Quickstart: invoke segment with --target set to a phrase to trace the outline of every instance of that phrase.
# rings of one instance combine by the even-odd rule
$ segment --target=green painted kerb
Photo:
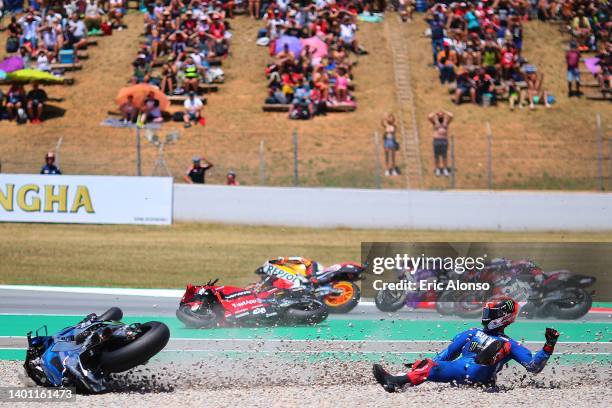
[[[472,327],[477,327],[479,322],[450,321],[370,320],[328,320],[317,326],[241,328],[225,328],[202,330],[187,329],[175,318],[169,317],[139,316],[124,318],[125,323],[142,322],[153,320],[161,321],[169,326],[173,338],[203,339],[282,339],[305,340],[450,340],[457,333]],[[605,322],[541,322],[517,321],[507,330],[507,334],[520,341],[544,341],[543,332],[548,325],[554,327],[561,332],[560,342],[612,342],[612,324]],[[34,331],[39,327],[46,324],[50,334],[78,322],[79,318],[75,316],[4,315],[0,315],[0,336],[24,336],[30,330]]]

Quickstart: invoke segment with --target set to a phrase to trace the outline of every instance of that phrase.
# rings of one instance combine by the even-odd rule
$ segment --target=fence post
[[[56,144],[55,151],[55,163],[57,167],[61,169],[60,158],[60,151],[63,140],[63,136],[59,138]]]
[[[265,185],[266,183],[265,166],[265,158],[264,153],[265,151],[264,146],[264,142],[263,138],[260,142],[259,149],[259,158],[260,164],[259,168],[260,172],[260,185]]]
[[[141,127],[137,123],[136,128],[136,174],[137,176],[141,176],[141,148],[140,131]]]
[[[374,139],[375,155],[375,188],[381,189],[381,155],[379,139],[379,135],[376,130],[373,134]]]
[[[599,190],[604,191],[603,168],[603,141],[601,125],[601,117],[599,113],[597,113],[596,116],[597,135],[598,151],[598,170],[599,186]]]
[[[294,158],[294,162],[293,181],[293,185],[297,187],[299,184],[298,163],[298,136],[297,129],[293,129],[293,136]]]
[[[492,166],[492,135],[490,123],[486,121],[487,139],[487,154],[488,158],[487,165],[487,179],[488,189],[491,190],[493,185]]]
[[[455,150],[454,135],[450,135],[451,143],[451,153],[450,151],[451,158],[451,169],[450,176],[451,188],[454,189],[456,188],[456,184],[455,173],[456,169],[455,162]]]

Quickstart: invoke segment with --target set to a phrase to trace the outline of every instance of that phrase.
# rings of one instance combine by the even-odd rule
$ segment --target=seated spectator
[[[36,69],[47,72],[51,72],[51,59],[49,55],[44,47],[45,46],[41,44],[41,48],[39,48],[36,52]]]
[[[450,42],[446,41],[443,44],[443,49],[438,54],[437,58],[438,68],[441,76],[439,76],[441,84],[445,84],[447,82],[455,82],[455,68],[457,65],[457,55],[455,51],[450,48]]]
[[[496,105],[496,94],[495,83],[492,77],[490,76],[481,68],[473,78],[474,86],[475,98],[477,102],[486,106]]]
[[[160,103],[158,99],[156,99],[153,92],[150,92],[144,102],[142,115],[141,120],[142,123],[146,123],[150,122],[157,123],[163,123],[163,118],[160,107]]]
[[[347,72],[343,68],[339,68],[336,77],[336,99],[338,103],[342,103],[348,101],[348,88],[350,80]]]
[[[32,124],[38,124],[42,123],[42,117],[44,106],[48,98],[46,92],[42,90],[37,82],[32,83],[33,88],[28,93],[26,98],[27,104],[27,112],[29,117]]]
[[[201,79],[201,72],[203,68],[197,66],[191,57],[188,57],[186,60],[182,70],[184,71],[184,88],[186,92],[199,92],[199,87]]]
[[[76,51],[85,47],[87,43],[87,30],[84,22],[79,18],[78,14],[74,13],[71,16],[67,26],[67,30],[68,41],[71,47],[71,48],[75,50],[75,61],[78,61],[77,55]]]
[[[527,92],[529,103],[529,107],[531,110],[535,110],[535,104],[543,102],[547,109],[551,107],[549,102],[548,93],[543,86],[544,74],[537,72],[535,66],[525,66],[525,80],[527,84]]]
[[[46,24],[42,25],[39,29],[39,43],[41,47],[48,51],[51,61],[57,59],[58,54],[63,45],[63,33],[60,25],[54,22],[51,24]]]
[[[38,28],[41,23],[41,17],[37,15],[36,11],[31,8],[28,12],[18,20],[18,22],[22,29],[19,44],[20,47],[25,46],[27,43],[31,49],[37,48],[38,42],[37,35],[38,37]]]
[[[192,165],[188,169],[184,177],[184,181],[190,184],[205,184],[205,175],[207,171],[214,167],[214,165],[206,159],[199,156],[194,156],[192,160]],[[204,162],[204,164],[201,163]]]
[[[137,119],[138,113],[138,109],[134,103],[134,99],[133,95],[128,95],[126,100],[120,107],[121,116],[124,123],[129,123],[133,122]]]
[[[310,97],[310,89],[301,77],[296,88],[289,112],[289,119],[297,119],[306,120],[312,118],[313,111],[311,102]]]
[[[189,94],[187,99],[185,99],[184,104],[185,112],[183,116],[184,123],[184,127],[187,128],[191,127],[191,123],[198,123],[202,125],[206,124],[205,123],[203,115],[202,117],[203,104],[202,100],[196,96],[196,95],[192,90]]]
[[[55,154],[51,151],[46,154],[45,159],[45,163],[42,167],[40,173],[40,174],[45,175],[60,175],[62,174],[60,170],[55,164]]]
[[[144,54],[140,53],[132,64],[133,70],[132,83],[135,84],[144,83],[148,83],[151,79],[151,64],[147,60],[146,56]]]
[[[125,26],[123,22],[124,8],[124,0],[109,0],[108,7],[109,7],[108,14],[113,28],[117,28],[120,32]]]
[[[453,103],[459,105],[461,102],[464,96],[470,96],[472,103],[477,103],[476,95],[476,91],[475,84],[470,74],[466,68],[461,68],[458,75],[456,79],[456,88],[454,94],[452,98]]]
[[[7,99],[6,108],[8,115],[9,120],[19,119],[18,114],[20,110],[23,111],[24,105],[25,95],[25,91],[23,85],[16,83],[12,84],[7,93]]]
[[[95,29],[98,30],[100,29],[104,12],[99,5],[97,0],[88,0],[85,9],[85,19],[84,23],[88,31],[91,31]]]

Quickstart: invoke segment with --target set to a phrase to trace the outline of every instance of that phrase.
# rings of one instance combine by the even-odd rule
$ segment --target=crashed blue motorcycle
[[[77,392],[90,394],[108,392],[110,374],[123,372],[145,363],[165,347],[170,337],[169,329],[165,324],[153,321],[145,323],[125,324],[119,321],[123,318],[123,312],[114,306],[101,315],[91,314],[74,326],[64,328],[52,337],[48,335],[46,326],[39,328],[33,337],[31,332],[27,333],[28,345],[24,367],[27,374],[38,385],[48,387],[75,387]]]

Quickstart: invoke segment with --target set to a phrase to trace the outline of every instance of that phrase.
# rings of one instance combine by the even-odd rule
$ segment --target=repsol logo
[[[0,207],[5,211],[12,212],[18,209],[25,212],[39,212],[76,213],[81,210],[87,213],[95,213],[92,203],[91,196],[87,186],[80,185],[75,187],[66,185],[47,185],[27,184],[17,187],[13,184],[0,185]]]

